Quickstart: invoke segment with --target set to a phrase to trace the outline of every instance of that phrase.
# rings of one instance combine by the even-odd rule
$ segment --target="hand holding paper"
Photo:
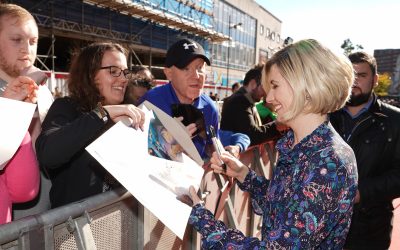
[[[114,122],[123,121],[124,124],[128,124],[136,129],[140,128],[142,130],[144,129],[145,115],[143,111],[135,106],[130,104],[125,105],[121,104],[122,105],[110,105],[104,106],[104,109],[106,109],[110,116],[110,117]]]
[[[48,78],[45,72],[41,71],[40,69],[32,65],[32,66],[26,68],[21,71],[21,75],[29,77],[31,79],[39,86],[46,84],[46,82]]]
[[[46,85],[47,80],[48,78],[45,72],[44,72],[38,68],[32,65],[32,66],[26,68],[20,73],[26,78],[28,78],[32,80],[37,92],[34,100],[32,100],[32,103],[37,103],[38,105],[38,111],[41,124],[42,123],[50,107],[54,100],[52,93],[50,91]]]
[[[189,194],[189,186],[199,186],[204,172],[202,166],[203,162],[197,150],[182,124],[171,117],[150,103],[146,101],[142,107],[140,117],[144,119],[143,124],[144,130],[135,130],[120,123],[116,124],[88,146],[86,150],[110,173],[146,207],[177,235],[182,239],[186,228],[191,208],[177,200],[177,196]],[[191,158],[185,154],[176,150],[175,146],[179,146],[181,151],[182,147]],[[174,211],[174,216],[171,216],[171,211]],[[174,162],[175,158],[181,158]]]
[[[20,76],[9,83],[8,83],[3,95],[3,97],[15,100],[28,102],[32,103],[36,103],[37,99],[37,93],[38,87],[33,80],[27,77],[21,76]]]
[[[20,145],[27,131],[36,107],[36,105],[34,104],[22,102],[0,97],[0,117],[4,118],[0,124],[0,136],[1,140],[0,147],[0,171],[12,157],[15,153]]]

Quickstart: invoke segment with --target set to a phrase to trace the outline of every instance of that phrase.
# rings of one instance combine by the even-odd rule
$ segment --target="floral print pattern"
[[[252,200],[262,212],[263,216],[262,239],[244,236],[239,230],[227,228],[224,223],[215,219],[212,213],[200,205],[194,205],[189,221],[202,236],[202,249],[342,249],[350,226],[353,204],[357,188],[357,180],[356,161],[352,150],[335,131],[328,121],[321,125],[299,143],[293,146],[294,140],[293,132],[289,131],[277,144],[279,158],[271,181],[256,175],[255,171],[250,170],[243,183],[237,183],[241,189],[250,193]]]

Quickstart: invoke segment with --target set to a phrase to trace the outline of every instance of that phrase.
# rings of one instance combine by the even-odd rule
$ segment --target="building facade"
[[[374,57],[376,58],[378,67],[378,73],[382,74],[385,73],[389,73],[391,77],[392,83],[389,90],[389,94],[392,95],[399,96],[400,94],[400,49],[380,49],[374,51]]]
[[[253,0],[214,0],[214,26],[217,32],[223,33],[229,37],[229,40],[221,43],[212,43],[211,48],[212,62],[212,66],[209,84],[214,86],[220,97],[226,96],[230,94],[231,84],[242,81],[246,72],[255,65],[259,63],[263,63],[276,51],[282,46],[283,42],[281,38],[281,21]]]
[[[148,66],[157,79],[165,79],[162,69],[164,64],[166,52],[170,45],[181,38],[186,37],[193,39],[202,44],[212,61],[212,65],[207,80],[207,88],[216,90],[222,97],[230,92],[230,86],[234,83],[242,80],[246,71],[259,62],[265,61],[282,43],[280,35],[281,21],[259,5],[253,0],[138,0],[127,1],[107,0],[84,0],[80,1],[66,0],[43,1],[27,0],[16,0],[11,2],[22,6],[31,12],[37,21],[40,35],[38,51],[39,58],[37,67],[54,72],[67,72],[72,55],[82,47],[94,41],[112,40],[123,44],[129,51],[129,65],[139,64]],[[63,85],[58,88],[64,90]]]

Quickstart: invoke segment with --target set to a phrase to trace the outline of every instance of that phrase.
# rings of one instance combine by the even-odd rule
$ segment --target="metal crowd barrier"
[[[115,250],[122,249],[144,249],[148,250],[155,249],[167,250],[174,249],[200,249],[200,235],[188,226],[183,241],[178,238],[153,215],[138,202],[125,189],[121,188],[94,196],[79,202],[74,203],[39,214],[26,217],[4,225],[0,226],[0,249],[15,250],[32,250],[43,249],[47,250],[94,249]],[[260,237],[261,218],[252,213],[248,195],[234,185],[225,200],[221,204],[225,207],[219,218],[224,221],[229,227],[234,227],[243,231],[246,235]],[[242,153],[240,157],[243,162],[259,173],[269,177],[275,160],[274,144],[269,142],[263,145],[253,147]],[[225,183],[224,179],[208,170],[203,177],[202,188],[211,192],[204,203],[213,212],[216,208],[221,190]]]

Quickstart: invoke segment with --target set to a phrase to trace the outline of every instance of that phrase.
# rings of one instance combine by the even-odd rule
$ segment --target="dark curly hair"
[[[120,44],[109,42],[97,42],[84,47],[79,54],[75,56],[72,62],[69,73],[68,84],[69,95],[80,107],[82,111],[87,112],[95,108],[98,102],[103,101],[103,97],[101,96],[95,81],[95,77],[99,69],[100,69],[103,57],[106,51],[116,50],[126,55],[126,51]]]
[[[348,56],[348,57],[353,64],[361,63],[365,63],[364,62],[368,64],[371,70],[372,74],[376,74],[378,73],[377,68],[377,63],[375,58],[367,53],[362,51],[357,51],[359,52],[355,52],[349,55]]]

